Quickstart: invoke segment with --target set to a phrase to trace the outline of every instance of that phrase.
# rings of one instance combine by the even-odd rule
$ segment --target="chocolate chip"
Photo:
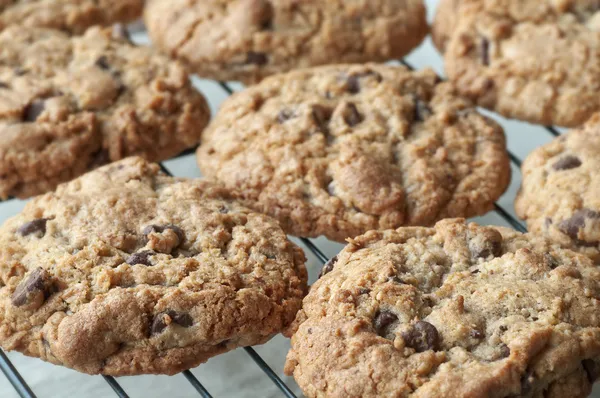
[[[363,116],[359,113],[357,108],[354,103],[348,103],[344,110],[343,115],[344,120],[348,126],[353,127],[359,124],[363,121]]]
[[[390,276],[389,281],[398,284],[405,284],[405,283],[399,276],[395,275],[391,277]]]
[[[474,329],[472,330],[471,330],[469,334],[472,338],[479,339],[483,338],[483,335],[481,331]]]
[[[0,81],[0,88],[9,88],[8,84],[4,83],[5,82]]]
[[[371,291],[370,289],[366,288],[360,288],[359,290],[359,294],[361,295],[365,295],[370,293]]]
[[[521,378],[521,396],[527,395],[531,392],[535,379],[532,373],[533,372],[527,371]]]
[[[277,117],[277,119],[278,123],[282,124],[296,116],[295,115],[294,112],[288,109],[284,109],[280,111]]]
[[[560,265],[556,258],[548,253],[544,253],[544,257],[548,263],[551,269],[555,269]]]
[[[348,76],[346,80],[346,89],[349,93],[353,94],[357,94],[361,91],[361,87],[360,80],[366,77],[373,76],[379,84],[382,80],[382,76],[379,73],[372,71],[365,72]]]
[[[594,360],[590,359],[586,359],[582,361],[582,365],[587,374],[589,380],[591,384],[595,383],[600,377],[600,365],[597,364]]]
[[[189,314],[175,311],[171,310],[167,310],[169,311],[162,312],[155,316],[151,326],[151,334],[153,335],[162,333],[167,327],[171,322],[187,328],[193,325],[193,319]]]
[[[143,234],[147,236],[151,233],[162,233],[166,230],[171,230],[177,234],[179,240],[179,244],[183,243],[185,236],[183,231],[178,227],[172,224],[168,224],[163,226],[157,225],[150,225],[144,228]]]
[[[389,326],[398,320],[398,317],[390,311],[384,311],[379,312],[374,318],[373,325],[378,335],[383,336],[387,335],[387,330]]]
[[[430,107],[416,95],[413,95],[414,109],[414,116],[413,114],[414,121],[421,122],[425,121],[429,117],[433,114],[433,113]]]
[[[44,218],[40,218],[26,223],[21,226],[17,229],[17,233],[23,236],[27,236],[32,234],[36,234],[36,236],[40,238],[44,236],[46,232],[46,226],[48,219]]]
[[[272,5],[269,1],[261,1],[257,8],[257,12],[259,13],[258,18],[258,23],[261,30],[272,30],[273,26],[274,9]]]
[[[103,55],[96,60],[95,65],[104,70],[108,70],[110,69],[110,65],[107,57]]]
[[[25,69],[21,67],[17,67],[13,69],[14,74],[17,76],[22,76],[26,74],[27,74],[28,71]]]
[[[490,42],[485,38],[483,38],[481,44],[481,55],[483,64],[487,66],[490,64],[489,52]]]
[[[23,121],[28,122],[35,122],[38,118],[45,110],[45,101],[36,99],[26,106],[23,112]]]
[[[402,336],[407,346],[413,348],[418,352],[422,352],[430,350],[437,350],[439,346],[439,334],[436,328],[431,324],[425,321],[418,321],[408,330],[402,333]]]
[[[108,150],[104,149],[102,149],[98,151],[91,155],[91,161],[89,165],[89,169],[94,169],[100,167],[109,163],[110,161],[110,156]]]
[[[315,122],[319,127],[322,132],[328,132],[328,123],[331,117],[331,110],[325,107],[318,105],[312,105],[312,117]]]
[[[252,51],[247,53],[246,60],[246,64],[253,64],[261,66],[266,65],[268,62],[268,58],[266,54],[265,53],[257,52],[252,52]]]
[[[227,214],[229,213],[229,209],[226,206],[222,205],[221,207],[220,205],[219,212],[222,214]]]
[[[318,278],[320,278],[333,270],[336,263],[338,259],[337,255],[333,257],[330,260],[325,263],[320,272]]]
[[[499,330],[502,332],[506,332],[508,329],[508,327],[504,325],[500,325],[502,326],[499,326]]]
[[[131,38],[127,29],[125,25],[118,23],[113,25],[111,34],[113,39],[121,40],[125,40],[129,42],[131,42]]]
[[[586,208],[581,209],[574,213],[572,217],[559,223],[558,226],[559,230],[567,235],[573,239],[578,239],[578,235],[580,228],[585,227],[586,219],[595,219],[600,218],[600,213]]]
[[[34,302],[42,296],[44,298],[38,302],[40,306],[50,294],[49,285],[50,277],[46,271],[40,267],[38,267],[25,278],[17,287],[11,297],[11,301],[13,305],[19,307]]]
[[[500,346],[500,355],[501,355],[499,359],[501,359],[509,357],[511,352],[510,348],[505,344],[503,342]]]
[[[474,258],[481,258],[486,259],[490,257],[498,257],[502,255],[502,236],[496,231],[487,231],[488,233],[476,235],[469,240],[469,248]]]
[[[150,260],[150,257],[156,254],[155,252],[151,251],[141,251],[143,252],[138,252],[133,254],[127,258],[126,263],[130,265],[139,265],[152,266],[152,264]]]
[[[570,155],[569,155],[562,158],[552,165],[553,169],[558,170],[556,171],[568,170],[580,167],[582,164],[581,160],[577,157]]]

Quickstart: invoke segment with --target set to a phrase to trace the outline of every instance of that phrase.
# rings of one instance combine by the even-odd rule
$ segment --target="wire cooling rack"
[[[557,128],[536,126],[516,121],[508,121],[488,112],[482,112],[500,122],[507,133],[509,144],[509,154],[513,171],[513,181],[508,191],[495,205],[494,211],[484,217],[474,219],[482,224],[492,224],[509,226],[521,232],[527,231],[524,225],[515,215],[512,204],[520,181],[519,169],[523,158],[532,149],[560,135],[561,131]],[[210,389],[205,386],[211,379],[195,376],[203,373],[203,364],[193,372],[189,370],[181,373],[189,385],[185,392],[179,378],[177,384],[177,390],[168,392],[171,397],[210,397],[215,396],[238,397],[246,396],[255,397],[283,397],[292,398],[300,395],[297,385],[289,378],[285,378],[281,373],[281,363],[286,354],[285,349],[275,353],[281,359],[275,371],[267,362],[258,351],[251,347],[245,347],[245,356],[238,356],[235,361],[244,361],[244,367],[254,366],[261,373],[263,378],[271,383],[270,394],[250,388],[236,391],[227,388],[228,374],[222,374],[220,383],[226,386],[212,395]],[[342,247],[322,239],[292,239],[304,248],[309,260],[309,273],[313,281],[320,267]],[[10,396],[19,396],[25,398],[46,397],[42,394],[36,395],[12,362],[7,354],[0,350],[0,368],[17,395],[12,392],[4,391],[0,382],[0,397]],[[405,59],[398,62],[410,68],[432,67],[442,76],[442,62],[429,41]],[[153,387],[146,387],[142,396],[137,382],[132,386],[124,386],[123,382],[109,376],[84,376],[86,377],[103,379],[106,386],[102,393],[94,394],[94,397],[119,397],[150,396],[146,393]],[[161,167],[166,174],[181,176],[198,176],[194,156],[194,149],[190,149],[170,160],[161,163]],[[202,81],[194,78],[194,82],[206,94],[214,113],[220,102],[235,91],[242,89],[239,85],[220,82]],[[0,204],[0,221],[7,216],[15,214],[22,205],[20,201],[10,200]],[[140,44],[147,44],[147,37],[143,31],[137,30],[132,37]],[[74,396],[73,393],[47,391],[49,396]],[[438,0],[428,0],[430,15]],[[75,396],[87,397],[92,395],[88,392],[77,392]],[[600,398],[600,389],[596,387],[595,398]],[[70,390],[77,391],[77,385]],[[258,376],[254,372],[252,378]],[[226,367],[222,370],[230,370]]]

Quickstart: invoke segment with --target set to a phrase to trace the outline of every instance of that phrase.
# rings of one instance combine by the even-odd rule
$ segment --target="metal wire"
[[[212,396],[208,391],[191,372],[192,371],[187,370],[182,373],[185,377],[201,396],[205,398],[212,398]]]
[[[286,397],[291,398],[296,398],[295,394],[291,390],[277,375],[260,356],[256,352],[253,348],[249,347],[244,348],[248,354],[263,371],[272,381],[283,393]]]
[[[125,391],[116,380],[114,377],[110,376],[103,375],[104,380],[108,383],[118,397],[123,398],[129,398],[129,397]]]
[[[12,385],[21,398],[36,398],[36,396],[22,377],[8,358],[4,352],[0,348],[0,368],[8,380]]]

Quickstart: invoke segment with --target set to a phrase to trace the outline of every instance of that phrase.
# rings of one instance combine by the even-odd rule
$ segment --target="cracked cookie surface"
[[[600,46],[600,7],[596,0],[443,0],[433,30],[435,43],[444,50],[445,66],[447,74],[463,94],[477,101],[479,105],[497,112],[505,116],[540,124],[574,127],[582,124],[600,109],[600,100],[597,94],[600,87]]]
[[[205,77],[221,80],[240,80],[250,84],[270,75],[300,68],[332,63],[345,63],[378,62],[400,58],[419,45],[428,32],[423,0],[326,0],[208,0],[150,0],[145,11],[145,21],[154,44],[166,53],[183,61],[196,73]]]
[[[108,25],[119,22],[130,22],[141,16],[145,0],[0,0],[0,30],[12,25],[19,25],[28,29],[42,27],[56,29],[74,33],[81,33],[93,25]]]
[[[58,187],[57,191],[33,199],[20,214],[7,221],[0,229],[0,343],[3,349],[12,350],[91,374],[129,375],[147,373],[173,374],[197,365],[213,356],[239,347],[263,343],[292,322],[306,291],[305,259],[301,250],[289,241],[275,220],[240,205],[233,194],[207,181],[171,178],[160,174],[158,165],[148,163],[140,158],[130,158],[99,169]]]
[[[60,32],[47,29],[12,27],[0,33],[0,199],[10,196],[27,197],[53,190],[58,183],[64,182],[100,165],[134,155],[139,155],[153,161],[164,160],[198,144],[203,127],[208,123],[210,112],[203,96],[193,88],[183,67],[148,48],[137,47],[132,44],[119,26],[111,28],[92,28],[83,36],[70,37]]]
[[[600,374],[600,269],[586,257],[530,234],[524,235],[505,228],[482,227],[456,219],[440,221],[434,228],[415,227],[384,231],[373,231],[349,241],[349,245],[324,270],[324,275],[313,285],[293,326],[287,332],[293,335],[285,369],[287,375],[292,373],[307,397],[508,397],[585,398]]]
[[[432,70],[413,72],[401,67],[370,64],[328,66],[296,71],[272,77],[229,98],[204,133],[197,160],[203,173],[240,192],[252,207],[276,217],[287,232],[298,236],[313,237],[321,235],[340,241],[374,229],[395,228],[404,225],[430,225],[441,218],[478,216],[491,209],[495,200],[503,193],[510,179],[510,170],[504,134],[500,126],[476,112],[469,101],[456,96],[451,85],[441,82]]]
[[[578,251],[588,256],[600,265],[600,114],[596,114],[583,127],[571,131],[555,139],[551,142],[533,151],[524,161],[522,166],[523,182],[514,206],[517,214],[527,222],[528,230],[544,235],[564,247]]]

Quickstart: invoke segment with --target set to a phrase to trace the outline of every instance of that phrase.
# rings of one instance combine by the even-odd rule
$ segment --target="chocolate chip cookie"
[[[82,33],[89,27],[96,25],[108,25],[119,22],[130,22],[141,16],[145,0],[0,0],[0,30],[12,25],[20,25],[27,29],[43,27],[57,29],[73,33]]]
[[[458,97],[450,84],[441,82],[432,70],[412,72],[403,67],[370,64],[328,66],[296,71],[272,77],[229,98],[203,135],[203,143],[198,151],[198,162],[204,174],[240,191],[250,206],[277,218],[288,233],[306,237],[324,236],[341,241],[373,229],[395,228],[404,225],[429,225],[448,217],[470,217],[487,212],[506,188],[510,178],[510,170],[503,131],[499,125],[477,113],[469,101]]]
[[[98,169],[31,201],[21,213],[0,227],[0,343],[3,349],[12,350],[91,374],[128,375],[147,373],[173,374],[204,362],[211,357],[238,347],[263,343],[292,322],[306,290],[306,272],[303,252],[289,241],[275,220],[241,206],[232,193],[204,180],[177,179],[160,174],[158,166],[137,158],[130,158]]]
[[[529,231],[544,235],[562,246],[576,250],[591,257],[595,262],[600,263],[600,114],[596,114],[585,126],[572,131],[533,151],[524,162],[522,167],[523,181],[515,206],[518,215],[526,220]]]
[[[210,112],[203,96],[193,88],[183,67],[148,48],[136,47],[131,43],[118,25],[111,29],[92,28],[83,36],[72,37],[54,30],[32,28],[12,27],[0,33],[0,199],[10,196],[27,197],[52,190],[58,185],[100,165],[132,155],[139,155],[154,161],[166,159],[198,144],[201,131],[208,122]]]
[[[372,231],[355,239],[338,255],[323,277],[313,285],[293,326],[287,333],[294,333],[285,371],[293,376],[308,397],[469,397],[475,398],[510,397],[585,398],[600,375],[600,271],[587,257],[551,244],[536,235],[524,235],[505,228],[482,227],[459,220],[443,220],[433,228],[415,227],[384,231]]]
[[[148,30],[154,44],[165,52],[185,62],[195,72],[205,77],[222,80],[240,80],[247,83],[255,82],[269,75],[299,68],[325,64],[379,61],[401,58],[421,43],[428,31],[423,0],[381,0],[377,1],[355,0],[208,0],[149,0],[145,12],[145,19]]]
[[[462,93],[477,101],[478,104],[508,117],[545,125],[579,126],[600,109],[600,98],[597,94],[600,84],[600,48],[597,44],[600,33],[600,4],[593,0],[443,0],[434,30],[436,41],[445,51],[446,73]]]

